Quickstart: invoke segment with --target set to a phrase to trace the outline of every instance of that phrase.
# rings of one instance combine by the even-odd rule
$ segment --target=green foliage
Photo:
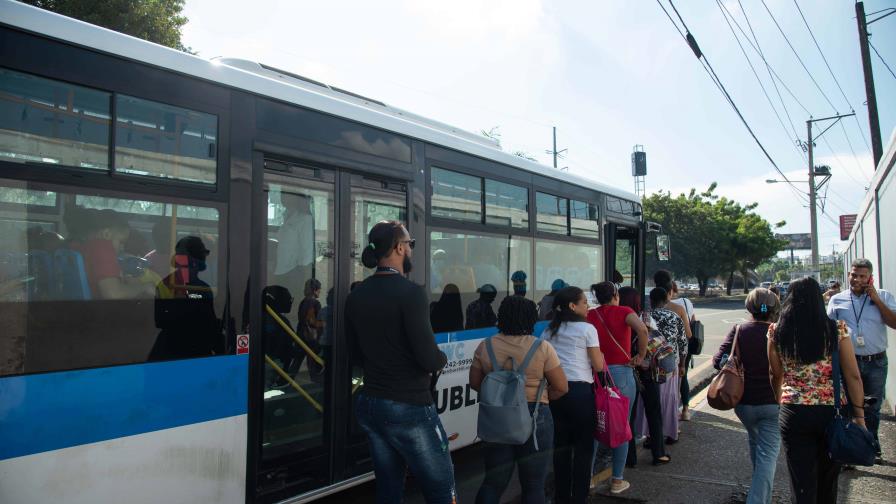
[[[188,20],[182,13],[185,0],[21,0],[25,3],[113,30],[186,52],[193,52],[188,48],[181,43],[181,30]]]
[[[705,292],[708,279],[723,274],[730,278],[734,272],[740,272],[746,277],[747,271],[756,268],[764,261],[772,257],[783,247],[784,243],[773,236],[772,225],[754,212],[757,204],[744,205],[715,194],[717,183],[712,183],[702,194],[693,189],[687,195],[681,194],[674,198],[669,192],[658,192],[643,199],[644,219],[662,224],[663,232],[670,235],[671,261],[661,263],[649,254],[648,261],[648,273],[660,268],[670,269],[677,277],[692,276],[697,278],[702,296]],[[783,226],[783,221],[774,227]]]

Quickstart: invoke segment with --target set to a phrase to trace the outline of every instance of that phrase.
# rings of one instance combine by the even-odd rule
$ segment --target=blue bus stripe
[[[248,355],[205,358],[0,378],[0,460],[12,458],[239,415],[247,413]]]
[[[478,339],[483,339],[498,333],[497,327],[486,327],[484,328],[472,329],[453,332],[444,332],[435,334],[436,343],[440,344]],[[535,324],[533,334],[536,337],[540,336],[549,323],[549,321],[540,321]]]

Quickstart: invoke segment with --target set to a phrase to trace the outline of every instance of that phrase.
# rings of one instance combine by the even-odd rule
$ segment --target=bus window
[[[529,225],[528,212],[528,192],[526,188],[492,180],[486,178],[485,183],[486,205],[486,224],[505,226],[522,229],[528,229]]]
[[[110,94],[96,90],[0,68],[0,160],[24,163],[37,163],[96,169],[107,169],[109,160]]]
[[[538,240],[536,244],[535,263],[535,299],[540,299],[551,290],[552,285],[556,279],[562,280],[568,285],[577,286],[588,292],[590,285],[603,280],[602,267],[602,251],[600,246],[592,244],[583,244],[542,240]]]
[[[431,212],[432,216],[479,223],[482,219],[482,178],[471,176],[439,168],[432,168],[431,173],[432,196],[431,203]]]
[[[568,224],[567,220],[568,212],[568,199],[544,193],[538,192],[536,194],[537,220],[537,229],[541,232],[547,232],[565,235],[568,235]]]
[[[596,239],[600,239],[600,230],[598,208],[596,204],[574,200],[570,200],[570,234],[573,236]]]
[[[431,300],[430,317],[434,332],[442,333],[482,327],[488,317],[481,315],[482,302],[489,302],[495,313],[504,297],[514,293],[513,277],[516,272],[523,272],[528,276],[532,270],[531,239],[514,236],[475,235],[436,231],[430,232],[431,256],[430,296]]]
[[[219,268],[225,264],[220,243],[219,209],[210,207],[96,194],[78,194],[65,190],[33,190],[22,182],[0,180],[0,203],[4,210],[0,223],[0,232],[5,237],[0,244],[0,313],[4,313],[4,329],[0,343],[13,357],[0,364],[0,374],[39,372],[221,354],[224,346],[219,317],[224,307],[216,293],[219,281]],[[179,215],[180,208],[201,209],[208,220]]]
[[[217,116],[127,96],[116,95],[115,167],[117,171],[134,174],[206,183],[216,183],[217,128]]]

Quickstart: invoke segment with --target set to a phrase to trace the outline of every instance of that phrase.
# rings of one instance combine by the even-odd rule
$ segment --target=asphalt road
[[[703,320],[705,340],[703,354],[694,357],[694,366],[689,372],[689,378],[692,388],[703,378],[708,377],[713,371],[709,362],[723,341],[728,331],[736,324],[747,320],[748,314],[744,308],[742,299],[731,301],[715,301],[698,304],[695,308],[698,319]],[[458,502],[473,502],[482,477],[482,459],[478,444],[452,452],[455,469],[455,476],[458,492]],[[370,482],[333,495],[316,502],[331,504],[374,501],[374,482]],[[520,489],[515,475],[500,502],[518,502]],[[418,490],[411,485],[405,499],[405,503],[416,504],[424,502]],[[724,502],[728,499],[715,501]]]
[[[730,301],[716,301],[700,304],[695,307],[696,317],[703,322],[705,339],[703,351],[701,355],[693,357],[694,364],[688,375],[691,381],[697,372],[710,368],[712,364],[707,364],[718,349],[729,331],[738,323],[746,322],[749,318],[749,313],[744,309],[743,300],[732,300]]]

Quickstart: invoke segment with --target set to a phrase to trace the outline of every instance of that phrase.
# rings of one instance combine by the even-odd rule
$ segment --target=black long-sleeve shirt
[[[418,405],[430,405],[433,400],[430,388],[431,374],[441,370],[447,362],[445,354],[437,347],[430,323],[428,298],[424,288],[397,274],[377,274],[366,279],[350,293],[347,299],[345,313],[347,336],[353,352],[353,360],[364,368],[364,392],[368,395]]]

